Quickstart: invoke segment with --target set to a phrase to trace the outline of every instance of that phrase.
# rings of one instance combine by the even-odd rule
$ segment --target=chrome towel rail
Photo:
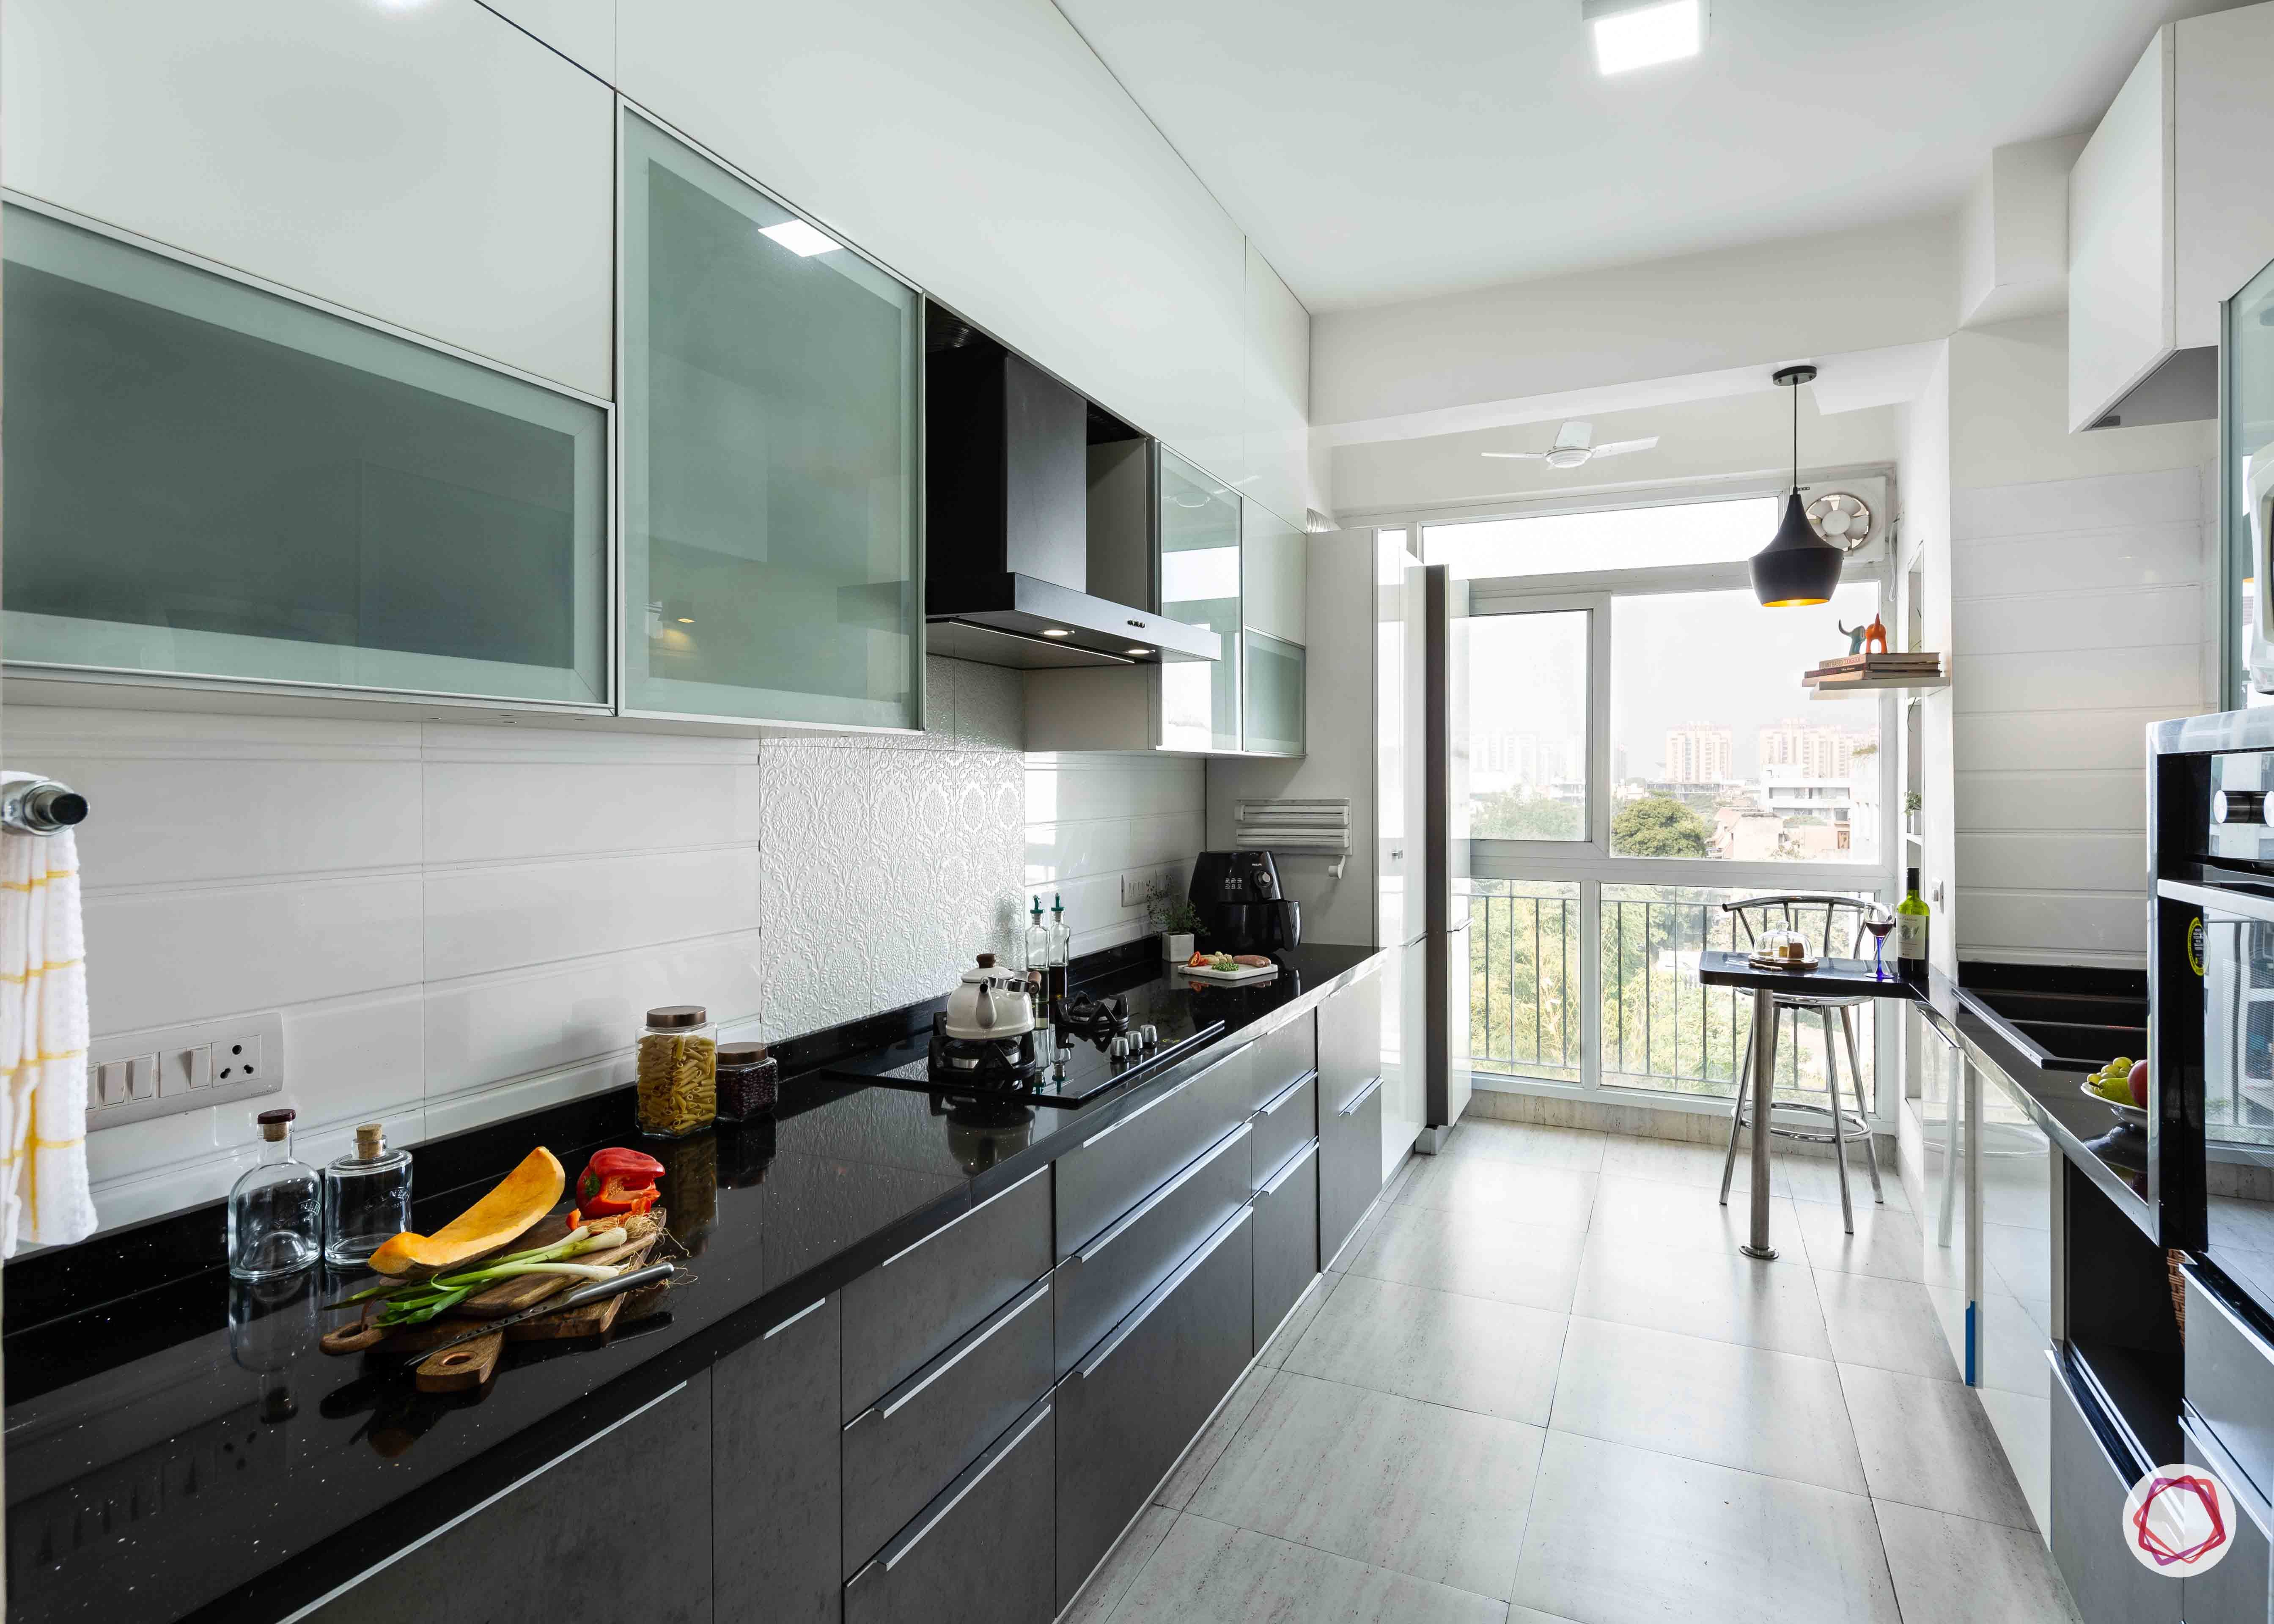
[[[59,782],[42,778],[14,780],[0,786],[0,829],[25,834],[50,835],[80,823],[88,816],[89,805],[83,794]]]

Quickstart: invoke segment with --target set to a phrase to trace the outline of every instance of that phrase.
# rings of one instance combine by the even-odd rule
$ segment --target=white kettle
[[[1015,1040],[1035,1028],[1034,1011],[1020,974],[998,966],[993,953],[979,953],[975,968],[964,972],[960,985],[949,996],[945,1015],[945,1034],[953,1039],[980,1041]]]

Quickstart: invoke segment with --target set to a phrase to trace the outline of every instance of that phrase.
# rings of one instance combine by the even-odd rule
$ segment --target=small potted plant
[[[1203,922],[1199,909],[1187,899],[1163,899],[1157,905],[1164,960],[1182,963],[1190,959],[1194,950],[1195,936]]]

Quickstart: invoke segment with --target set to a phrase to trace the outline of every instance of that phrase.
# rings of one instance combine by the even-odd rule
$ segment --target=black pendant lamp
[[[1839,583],[1845,553],[1819,536],[1803,511],[1797,479],[1797,389],[1816,378],[1818,369],[1804,365],[1781,369],[1773,374],[1774,382],[1793,391],[1793,485],[1782,522],[1772,540],[1750,560],[1751,578],[1758,600],[1765,607],[1805,606],[1826,603]]]

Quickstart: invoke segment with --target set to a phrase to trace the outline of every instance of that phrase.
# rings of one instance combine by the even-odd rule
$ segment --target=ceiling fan
[[[1642,451],[1656,447],[1658,436],[1612,442],[1600,446],[1592,445],[1593,425],[1586,421],[1570,421],[1562,424],[1550,449],[1545,452],[1484,452],[1482,456],[1517,460],[1544,460],[1550,467],[1561,470],[1577,468],[1593,459]]]

